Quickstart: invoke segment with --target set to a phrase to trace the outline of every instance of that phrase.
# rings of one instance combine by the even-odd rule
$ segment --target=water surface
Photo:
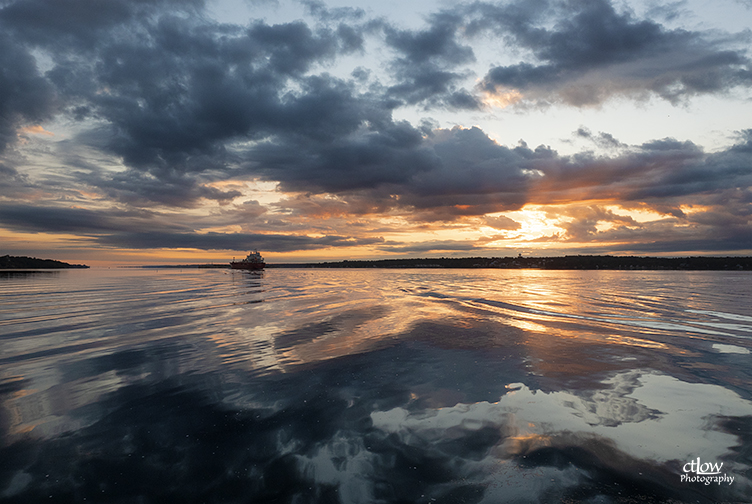
[[[0,499],[9,502],[594,502],[750,502],[752,462],[752,274],[744,272],[685,272],[488,270],[348,270],[272,269],[259,273],[218,270],[91,270],[0,274]],[[700,457],[702,463],[722,463],[723,483],[686,482],[686,464]]]

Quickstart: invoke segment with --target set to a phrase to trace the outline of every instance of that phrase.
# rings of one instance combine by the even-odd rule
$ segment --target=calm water
[[[0,500],[11,502],[379,502],[752,502],[752,274],[741,272],[648,272],[468,270],[273,270],[257,273],[216,270],[90,270],[0,275]],[[697,480],[697,458],[705,472],[720,472],[709,485]]]

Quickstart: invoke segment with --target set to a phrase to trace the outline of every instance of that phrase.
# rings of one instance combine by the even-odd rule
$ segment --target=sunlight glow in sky
[[[452,2],[404,2],[247,0],[8,0],[0,8],[0,252],[99,265],[225,261],[258,247],[270,263],[368,258],[588,254],[671,255],[752,255],[752,80],[752,4],[745,0],[658,2],[653,1],[563,0]]]

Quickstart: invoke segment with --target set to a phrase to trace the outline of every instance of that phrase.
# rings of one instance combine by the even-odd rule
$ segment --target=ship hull
[[[233,269],[246,270],[260,270],[264,269],[265,265],[264,263],[253,263],[235,262],[231,262],[229,266]]]

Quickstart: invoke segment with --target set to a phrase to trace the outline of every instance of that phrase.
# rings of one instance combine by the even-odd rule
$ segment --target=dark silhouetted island
[[[0,269],[61,269],[84,268],[90,268],[86,265],[71,264],[55,260],[32,258],[24,256],[14,256],[7,255],[0,257]]]
[[[746,270],[752,270],[752,257],[705,257],[701,256],[672,258],[627,256],[601,256],[577,255],[558,257],[491,257],[398,259],[376,260],[346,260],[338,262],[287,264],[267,264],[267,268],[448,268],[480,268],[525,269],[580,270]]]

